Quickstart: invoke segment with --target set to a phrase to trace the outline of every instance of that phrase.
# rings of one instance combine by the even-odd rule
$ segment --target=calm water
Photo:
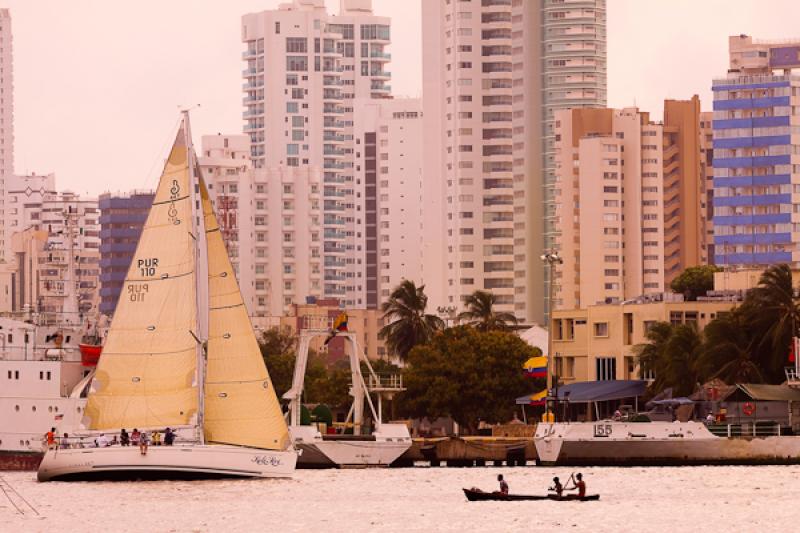
[[[0,491],[0,532],[33,531],[59,532],[83,531],[98,532],[134,531],[138,532],[197,531],[249,532],[256,531],[400,531],[470,531],[493,532],[522,531],[791,531],[799,528],[800,508],[797,503],[800,466],[779,467],[715,467],[582,469],[590,493],[601,493],[600,502],[467,502],[460,488],[477,486],[492,490],[497,473],[504,473],[514,493],[543,493],[553,475],[568,478],[572,470],[553,468],[427,468],[383,470],[299,471],[292,481],[240,480],[185,482],[37,483],[33,473],[1,473],[4,478],[42,514],[19,516]]]

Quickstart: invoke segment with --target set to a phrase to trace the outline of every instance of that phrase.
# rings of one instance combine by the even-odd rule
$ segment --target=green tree
[[[735,308],[731,312],[719,314],[717,318],[709,323],[703,331],[704,342],[702,351],[701,364],[704,381],[717,378],[727,383],[757,383],[763,381],[763,376],[758,362],[755,358],[753,347],[754,339],[753,331],[747,315],[741,308]]]
[[[644,372],[653,372],[654,380],[650,387],[655,394],[667,388],[673,388],[673,394],[680,396],[691,394],[702,379],[702,367],[701,362],[702,346],[702,339],[696,328],[692,325],[672,325],[666,322],[659,322],[650,327],[646,335],[649,342],[637,345],[634,349],[638,356],[639,364]]]
[[[466,298],[465,302],[466,310],[458,314],[458,320],[482,331],[488,331],[493,330],[506,331],[518,323],[518,320],[512,313],[495,311],[494,307],[497,301],[496,296],[491,292],[480,290],[476,290]]]
[[[753,335],[758,342],[754,344],[755,354],[765,380],[771,383],[781,383],[784,378],[784,368],[787,363],[792,338],[800,321],[800,310],[792,280],[791,268],[785,264],[770,266],[762,275],[757,287],[748,292],[742,309],[753,328]]]
[[[712,265],[701,265],[687,268],[671,282],[670,287],[674,292],[683,294],[687,300],[694,301],[699,296],[705,295],[707,291],[713,290],[714,273],[722,270],[720,268]]]
[[[665,346],[666,363],[665,361],[666,378],[673,390],[673,394],[677,396],[687,396],[693,393],[702,380],[701,367],[702,339],[696,327],[690,324],[682,324],[674,327],[672,333]]]
[[[289,327],[278,328],[274,327],[263,332],[259,341],[261,352],[271,378],[274,387],[279,399],[291,388],[296,355],[297,339]]]
[[[494,423],[507,421],[512,417],[516,398],[530,392],[530,385],[522,370],[523,363],[534,355],[534,349],[513,333],[497,331],[482,332],[467,326],[446,329],[442,334],[434,336],[429,344],[416,346],[409,354],[409,364],[405,372],[404,383],[407,389],[401,400],[408,416],[433,418],[443,416],[450,416],[471,433],[476,433],[479,420]]]
[[[425,313],[428,299],[424,292],[424,286],[417,287],[413,281],[403,280],[392,292],[388,300],[382,304],[383,319],[388,323],[379,332],[379,338],[385,340],[387,349],[405,362],[412,347],[429,342],[435,333],[445,328],[444,320],[435,315]]]

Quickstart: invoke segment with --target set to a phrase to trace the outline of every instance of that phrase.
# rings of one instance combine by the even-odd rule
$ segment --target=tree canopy
[[[670,287],[674,292],[684,294],[686,300],[693,301],[699,296],[705,295],[707,291],[713,290],[714,284],[714,273],[722,270],[720,268],[712,265],[702,265],[687,268],[671,282]]]
[[[769,268],[762,274],[758,286],[748,292],[743,303],[729,312],[721,313],[707,325],[700,335],[693,325],[674,325],[664,322],[654,324],[646,334],[648,342],[635,347],[643,372],[653,372],[655,379],[651,388],[657,392],[671,386],[676,394],[689,394],[701,383],[717,378],[729,383],[753,382],[777,384],[784,382],[791,343],[800,322],[800,297],[792,282],[792,273],[788,265],[776,265]]]
[[[512,417],[516,398],[530,392],[531,385],[521,369],[524,362],[534,355],[534,349],[516,335],[499,331],[479,331],[467,325],[448,329],[432,338],[428,344],[418,346],[411,350],[404,379],[407,390],[402,399],[404,408],[409,416],[433,418],[443,416],[450,416],[471,433],[475,433],[479,419],[491,423],[504,422]]]

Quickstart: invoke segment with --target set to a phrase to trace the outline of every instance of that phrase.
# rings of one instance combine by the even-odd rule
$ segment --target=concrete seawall
[[[44,455],[40,453],[0,452],[0,471],[32,471],[37,470],[43,456]]]

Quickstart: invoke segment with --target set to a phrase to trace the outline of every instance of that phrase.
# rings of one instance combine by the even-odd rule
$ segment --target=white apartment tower
[[[355,99],[381,99],[390,95],[387,48],[390,41],[389,18],[374,16],[370,0],[341,0],[339,15],[328,15],[323,0],[295,0],[274,10],[245,15],[242,20],[242,39],[246,46],[244,78],[245,131],[250,137],[255,180],[282,191],[283,199],[276,201],[271,214],[278,222],[267,229],[271,236],[279,235],[284,245],[282,256],[269,256],[268,261],[272,273],[271,311],[276,314],[307,296],[335,297],[352,307],[367,307],[363,245],[357,242],[365,232],[366,204],[356,189],[364,184],[355,182],[354,156],[360,150],[353,133],[353,103]],[[312,249],[306,254],[297,231],[309,232]],[[302,266],[310,274],[300,275],[300,255],[308,255],[308,262]],[[314,254],[316,243],[321,245],[322,254]]]
[[[417,285],[426,284],[426,293],[432,302],[440,297],[441,285],[428,280],[426,275],[429,270],[441,271],[438,261],[440,244],[424,235],[424,219],[426,211],[426,195],[423,189],[422,172],[422,103],[420,99],[399,98],[395,99],[357,99],[354,103],[355,116],[354,130],[357,146],[355,161],[356,194],[365,200],[365,224],[357,245],[357,257],[366,265],[365,274],[366,303],[368,308],[377,308],[403,280],[413,280]]]
[[[12,261],[10,221],[7,217],[7,188],[14,171],[13,100],[13,66],[11,18],[9,9],[0,9],[0,221],[3,225],[0,229],[0,263]]]
[[[445,305],[459,307],[464,298],[477,289],[494,292],[501,310],[513,312],[524,321],[544,323],[546,291],[545,274],[539,255],[552,246],[552,193],[554,157],[552,125],[554,109],[605,105],[606,87],[605,0],[423,0],[423,83],[425,132],[424,164],[426,187],[434,190],[436,181],[444,201],[440,232],[445,245],[442,279],[446,289]]]

